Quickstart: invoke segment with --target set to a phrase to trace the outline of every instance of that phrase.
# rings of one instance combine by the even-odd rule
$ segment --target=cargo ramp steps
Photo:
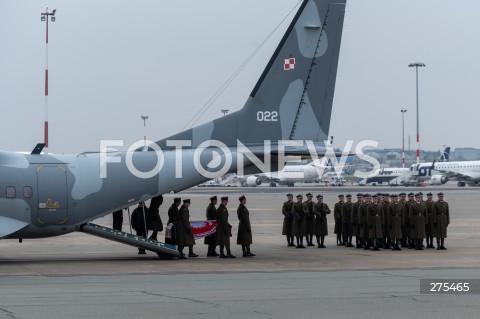
[[[115,230],[111,228],[91,223],[88,223],[80,227],[79,231],[85,233],[121,243],[139,248],[141,248],[157,253],[160,258],[170,258],[179,257],[179,253],[175,246],[141,237],[128,233]]]

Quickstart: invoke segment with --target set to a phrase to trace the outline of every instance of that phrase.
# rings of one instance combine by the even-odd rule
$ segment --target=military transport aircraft
[[[327,140],[329,130],[344,17],[346,0],[304,0],[242,109],[236,112],[161,140],[151,143],[148,151],[143,151],[139,146],[130,152],[113,151],[70,155],[43,154],[37,149],[31,155],[0,151],[0,239],[29,239],[55,236],[88,229],[90,233],[105,237],[114,235],[103,235],[98,232],[110,230],[88,224],[88,222],[139,202],[151,199],[165,193],[181,191],[210,179],[241,168],[247,174],[260,171],[255,162],[255,158],[270,166],[269,171],[280,170],[282,154],[308,155],[305,146],[309,142],[322,142]],[[134,238],[121,232],[119,241],[136,246],[153,245],[144,239]],[[153,243],[163,249],[146,248],[165,255],[178,256],[174,249],[160,243]],[[211,168],[212,161],[223,168],[217,171]],[[131,243],[136,240],[144,243]]]

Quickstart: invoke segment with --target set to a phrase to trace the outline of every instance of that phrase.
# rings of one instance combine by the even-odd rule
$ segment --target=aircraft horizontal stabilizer
[[[4,238],[9,235],[14,233],[22,229],[28,225],[28,223],[14,219],[6,217],[0,216],[0,239]]]

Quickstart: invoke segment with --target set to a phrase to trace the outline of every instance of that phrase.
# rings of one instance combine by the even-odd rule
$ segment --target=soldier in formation
[[[282,235],[286,236],[287,242],[287,246],[289,247],[293,247],[295,246],[294,242],[293,231],[293,223],[294,219],[292,211],[293,203],[293,195],[291,194],[287,194],[287,201],[283,203],[282,209],[282,213],[284,216],[282,232]]]
[[[373,244],[372,251],[379,251],[380,243],[383,237],[382,229],[384,216],[383,211],[383,206],[379,203],[379,199],[378,195],[372,195],[373,201],[367,208],[367,222],[369,234],[369,238]]]
[[[230,247],[231,227],[228,221],[229,214],[226,206],[228,205],[228,197],[221,197],[221,203],[217,210],[217,243],[220,247],[220,253],[219,258],[237,258],[231,252]],[[226,254],[224,253],[226,248]]]
[[[216,252],[217,239],[217,235],[218,234],[214,233],[210,235],[205,237],[204,242],[205,245],[208,245],[208,248],[207,257],[215,257],[220,255]],[[217,211],[216,207],[217,201],[218,201],[217,196],[214,196],[210,197],[210,204],[207,206],[206,211],[206,216],[207,220],[213,220],[217,221]]]
[[[331,212],[327,204],[323,203],[323,195],[317,195],[317,203],[314,204],[313,210],[315,217],[314,227],[314,231],[317,241],[318,248],[327,248],[324,244],[324,239],[328,234],[327,215]]]
[[[189,251],[188,258],[194,258],[199,256],[193,252],[193,246],[195,245],[195,241],[190,223],[189,207],[191,203],[190,199],[184,199],[183,204],[180,208],[178,212],[178,221],[177,219],[178,227],[178,236],[177,240],[178,242],[178,250],[180,254],[179,259],[186,259],[185,255],[183,254],[183,250],[185,246],[189,246]]]
[[[360,206],[364,204],[363,201],[363,194],[358,193],[360,194],[357,194],[357,202],[355,202],[352,206],[352,214],[351,218],[352,222],[352,232],[355,237],[356,244],[356,248],[363,248],[360,238],[361,238],[359,230],[360,230],[359,223],[359,214]]]
[[[314,246],[313,241],[314,229],[314,225],[313,200],[312,202],[313,197],[312,193],[307,193],[306,195],[307,199],[303,204],[303,208],[305,215],[305,233],[307,244],[307,246]]]
[[[434,210],[434,206],[435,202],[433,200],[433,195],[430,191],[430,193],[427,193],[427,201],[425,202],[427,209],[427,222],[425,226],[426,240],[426,247],[427,249],[434,248],[433,243],[433,237],[435,236],[434,223],[433,225],[434,215],[433,217]]]
[[[403,205],[398,202],[398,195],[391,195],[392,199],[391,203],[389,205],[386,213],[386,217],[389,234],[389,237],[392,242],[393,246],[392,250],[397,251],[401,250],[400,246],[401,244],[403,219],[402,221],[403,209]]]
[[[242,246],[243,257],[253,257],[256,255],[251,252],[250,247],[252,243],[252,232],[251,225],[249,217],[249,212],[246,206],[246,197],[242,195],[239,199],[240,203],[237,210],[237,214],[239,221],[238,231],[237,236],[237,244]]]
[[[444,245],[444,241],[447,236],[447,228],[450,223],[449,208],[448,203],[444,199],[444,194],[441,192],[437,194],[438,198],[434,205],[434,212],[433,214],[434,218],[433,222],[434,226],[435,235],[437,239],[437,250],[444,250],[448,249]]]
[[[292,213],[294,217],[293,234],[296,238],[296,248],[306,248],[303,244],[303,238],[305,235],[305,213],[303,207],[303,195],[300,194],[296,196],[297,202],[293,204],[292,209]]]
[[[338,195],[338,202],[335,204],[334,209],[334,219],[335,221],[334,234],[336,234],[337,242],[337,246],[340,246],[344,244],[342,237],[342,214],[344,203],[344,196],[345,195],[342,194]]]
[[[347,201],[345,202],[343,206],[343,210],[341,215],[342,225],[342,230],[343,244],[347,247],[354,247],[352,244],[353,229],[352,216],[353,208],[352,197],[349,193],[346,196]]]

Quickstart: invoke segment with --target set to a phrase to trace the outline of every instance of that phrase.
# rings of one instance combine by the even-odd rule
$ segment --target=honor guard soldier
[[[378,195],[373,195],[373,203],[368,206],[367,211],[367,223],[369,230],[369,238],[373,241],[374,245],[372,249],[374,251],[379,251],[380,242],[383,237],[382,228],[384,215],[383,212],[383,206],[379,203],[379,199]]]
[[[406,234],[405,223],[406,218],[404,216],[406,200],[406,194],[407,193],[403,192],[399,194],[399,203],[402,207],[402,234],[401,247],[403,248],[407,247],[406,239],[405,234]]]
[[[365,201],[362,206],[361,204],[360,207],[358,217],[358,224],[360,237],[362,245],[364,250],[366,250],[370,249],[371,243],[369,239],[369,228],[367,224],[367,212],[368,208],[371,204],[371,196],[368,194],[364,195]]]
[[[214,233],[209,236],[206,236],[204,240],[204,245],[208,245],[208,249],[207,256],[210,257],[215,257],[220,255],[216,252],[216,237],[217,237],[216,233]],[[216,205],[218,200],[217,196],[214,196],[210,197],[210,204],[207,206],[206,211],[206,216],[207,220],[216,221],[217,221],[217,210],[215,205]]]
[[[358,218],[360,207],[363,203],[363,195],[359,193],[358,195],[357,193],[357,202],[355,202],[352,206],[352,214],[351,218],[352,226],[352,232],[353,234],[356,238],[356,248],[362,248],[360,237],[361,237],[359,232],[360,228],[358,225]]]
[[[427,209],[425,203],[421,201],[421,193],[417,193],[415,196],[415,201],[410,205],[409,210],[409,216],[411,231],[411,238],[414,244],[415,250],[423,250],[421,243],[425,235],[425,225],[427,221]]]
[[[123,210],[121,209],[117,211],[112,213],[113,221],[113,226],[112,228],[116,231],[122,232],[123,218]]]
[[[194,258],[199,256],[193,252],[193,245],[195,245],[195,241],[190,223],[189,217],[189,207],[191,203],[190,199],[184,199],[183,204],[180,208],[178,214],[178,250],[180,254],[179,259],[186,259],[185,255],[183,254],[183,250],[185,246],[189,246],[189,251],[188,258]]]
[[[412,227],[409,214],[410,210],[410,206],[415,202],[414,197],[414,193],[412,192],[408,194],[408,200],[405,201],[404,206],[404,213],[403,217],[404,229],[403,236],[405,243],[405,247],[407,247],[411,249],[415,248],[414,243],[412,239]]]
[[[434,206],[435,202],[433,200],[433,195],[430,191],[430,193],[427,193],[427,201],[425,201],[425,203],[427,207],[427,214],[426,233],[427,249],[431,248],[435,248],[433,245],[433,238],[435,235],[435,230],[433,222],[435,220],[434,213]]]
[[[303,196],[300,194],[296,196],[297,200],[297,202],[293,204],[292,209],[292,215],[294,216],[293,233],[296,238],[296,244],[297,242],[296,248],[306,248],[303,244],[303,238],[305,235],[305,213],[304,213],[302,201],[303,201]]]
[[[282,231],[282,235],[285,235],[287,239],[287,246],[290,247],[295,246],[293,238],[293,216],[292,212],[293,200],[293,195],[291,194],[287,194],[287,201],[283,203],[282,209],[282,213],[284,216],[283,226]]]
[[[147,234],[148,232],[146,222],[146,218],[148,215],[148,210],[149,209],[144,206],[144,202],[139,202],[137,207],[132,213],[131,220],[131,224],[133,229],[136,230],[136,234],[138,237],[142,237],[147,238]],[[145,249],[141,248],[138,248],[138,254],[146,254]]]
[[[237,214],[239,221],[238,231],[237,236],[237,244],[242,246],[243,257],[252,257],[256,255],[250,252],[250,247],[252,243],[252,234],[251,225],[249,217],[249,212],[246,206],[246,197],[242,195],[239,199],[240,203],[237,209]]]
[[[347,201],[345,202],[343,206],[342,217],[342,231],[343,241],[345,245],[345,247],[354,247],[352,244],[352,208],[353,210],[352,196],[348,193],[346,196]]]
[[[220,253],[219,258],[237,258],[232,253],[231,255],[230,244],[231,230],[230,225],[228,221],[229,214],[227,208],[228,201],[228,197],[221,197],[221,203],[217,210],[217,219],[218,217],[217,226],[217,243],[220,247]],[[224,252],[225,247],[228,252],[225,256]]]
[[[384,215],[383,223],[382,227],[383,237],[381,245],[383,245],[384,250],[385,249],[391,249],[392,243],[389,234],[390,233],[388,229],[386,214],[387,214],[388,208],[390,204],[390,194],[386,193],[383,194],[383,200],[382,204]]]
[[[307,246],[314,246],[313,242],[314,228],[314,222],[313,203],[312,198],[313,200],[313,196],[310,192],[306,194],[307,199],[303,204],[303,209],[305,213],[305,233],[307,244]]]
[[[386,215],[387,225],[388,225],[389,237],[392,241],[393,245],[392,251],[397,251],[401,250],[400,244],[402,237],[402,227],[403,219],[402,221],[403,209],[403,205],[398,202],[398,195],[392,195],[392,201],[388,207]]]
[[[438,198],[434,205],[434,223],[435,231],[437,242],[437,250],[446,250],[444,243],[444,239],[447,238],[447,228],[450,223],[449,211],[449,207],[448,203],[444,199],[444,194],[441,192],[437,194]]]
[[[324,240],[328,233],[327,215],[331,212],[327,204],[323,203],[323,195],[317,195],[317,203],[314,204],[313,210],[315,217],[314,229],[315,235],[317,240],[318,248],[326,248],[324,244]]]
[[[159,209],[163,202],[163,197],[164,196],[161,195],[154,197],[151,199],[148,218],[147,225],[148,230],[152,230],[152,235],[148,238],[151,240],[158,241],[157,237],[158,233],[159,232],[163,231],[163,223],[159,213]]]
[[[172,223],[171,234],[171,238],[168,240],[166,240],[167,243],[172,245],[176,245],[177,243],[177,230],[178,210],[179,205],[180,206],[181,202],[181,198],[174,198],[174,201],[168,210],[168,218],[167,225]]]
[[[344,203],[344,196],[345,195],[342,194],[338,195],[338,197],[339,201],[335,204],[334,209],[334,219],[335,221],[334,234],[336,234],[337,242],[337,246],[340,246],[344,244],[344,242],[342,239],[342,214]]]

